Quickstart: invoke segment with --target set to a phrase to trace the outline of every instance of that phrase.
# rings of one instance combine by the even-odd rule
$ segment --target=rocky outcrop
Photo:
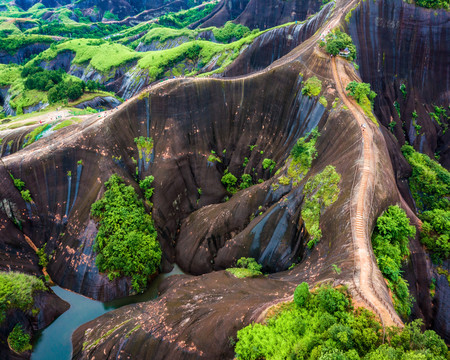
[[[0,51],[0,64],[6,64],[13,63],[20,64],[24,63],[25,60],[29,59],[33,56],[38,54],[44,51],[50,47],[50,43],[36,43],[34,44],[27,45],[18,49],[15,53],[11,53],[4,51]]]
[[[434,157],[435,152],[440,152],[442,164],[450,169],[450,150],[446,145],[449,134],[444,134],[441,127],[427,114],[434,111],[434,104],[447,107],[450,102],[450,68],[447,54],[450,50],[450,16],[448,11],[419,8],[401,0],[383,1],[362,2],[354,11],[347,28],[357,47],[359,70],[363,81],[369,82],[378,95],[375,100],[375,112],[385,127],[392,121],[395,121],[394,133],[401,145],[407,141],[419,151]],[[405,87],[405,95],[400,89],[402,83]],[[412,114],[415,110],[417,114],[416,119]]]
[[[331,3],[323,7],[323,9],[309,20],[297,25],[292,25],[271,30],[264,33],[253,41],[239,56],[223,73],[223,76],[227,77],[245,75],[265,68],[291,51],[315,33],[324,23],[328,19],[330,12],[335,4]]]
[[[304,21],[308,16],[312,15],[318,11],[322,3],[316,0],[301,1],[301,0],[286,1],[280,0],[226,0],[221,5],[220,9],[211,16],[207,18],[203,21],[194,25],[204,27],[213,26],[221,27],[228,21],[232,20],[237,23],[247,26],[252,29],[258,28],[262,30],[293,21]]]
[[[89,107],[93,109],[102,110],[109,110],[115,108],[121,104],[119,100],[114,97],[110,96],[99,96],[87,101],[86,101],[74,106],[74,107],[82,109]]]

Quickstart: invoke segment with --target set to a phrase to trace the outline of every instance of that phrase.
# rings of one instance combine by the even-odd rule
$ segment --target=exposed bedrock
[[[442,164],[450,169],[450,151],[447,145],[449,137],[448,131],[444,136],[441,127],[427,114],[435,109],[433,105],[448,107],[450,100],[450,61],[448,55],[450,48],[450,12],[443,10],[426,9],[409,4],[401,0],[385,1],[378,0],[374,1],[363,1],[353,14],[348,25],[349,31],[357,47],[359,70],[363,81],[371,83],[373,89],[378,95],[375,100],[375,112],[385,127],[392,121],[396,122],[394,133],[401,144],[407,141],[420,151],[433,157],[435,152],[440,152]],[[400,89],[401,84],[405,85],[406,94],[403,95]],[[400,111],[400,118],[395,107],[397,101]],[[417,120],[411,114],[417,111]]]
[[[4,51],[0,51],[0,64],[6,64],[13,63],[20,64],[24,62],[25,60],[30,58],[34,55],[38,54],[44,51],[50,47],[50,44],[46,43],[35,43],[20,48],[14,53],[12,54],[8,52]]]
[[[309,20],[302,24],[292,25],[271,30],[263,34],[255,39],[223,73],[224,76],[239,76],[261,70],[265,68],[291,51],[315,33],[324,23],[328,18],[333,8],[334,3],[329,3]]]
[[[232,20],[237,23],[247,26],[252,29],[257,28],[261,29],[266,29],[289,22],[296,21],[303,21],[309,16],[317,12],[322,4],[319,0],[309,0],[305,1],[299,0],[288,1],[278,0],[224,0],[219,9],[211,16],[205,18],[205,21],[195,24],[204,28],[210,26],[222,26],[228,21]]]
[[[120,356],[147,359],[172,358],[176,359],[233,358],[233,348],[229,346],[229,337],[235,337],[237,330],[257,319],[267,307],[292,295],[294,288],[302,281],[308,281],[311,285],[323,281],[348,285],[358,305],[363,303],[357,288],[359,267],[352,239],[351,216],[355,204],[353,190],[360,180],[361,129],[349,111],[340,106],[308,120],[311,127],[318,123],[321,134],[317,142],[318,156],[307,176],[296,189],[280,186],[278,195],[270,189],[273,178],[236,194],[227,202],[203,207],[182,220],[178,238],[174,238],[177,262],[192,272],[199,273],[228,266],[241,256],[255,256],[268,269],[285,270],[293,260],[292,255],[301,257],[297,266],[290,270],[269,275],[268,278],[236,279],[226,272],[218,271],[196,277],[178,276],[170,278],[163,283],[161,297],[154,301],[130,306],[114,311],[84,325],[75,332],[73,339],[75,359],[88,359],[105,354],[111,359]],[[282,118],[285,126],[295,131],[306,120],[293,116],[297,123],[291,124],[290,102],[278,109],[283,115],[254,113],[254,104],[266,99],[269,81],[273,90],[270,102],[264,105],[266,113],[273,106],[280,106],[278,98],[294,97],[299,92],[292,82],[299,72],[310,73],[296,61],[289,65],[243,80],[233,80],[221,83],[226,94],[229,87],[234,87],[236,96],[242,91],[241,84],[246,84],[244,102],[249,98],[249,103],[238,109],[249,109],[247,124],[264,125],[264,131],[277,123],[276,117]],[[341,175],[340,193],[337,201],[322,213],[320,223],[323,234],[321,241],[311,250],[305,251],[305,235],[300,214],[303,199],[301,191],[305,182],[331,163]],[[375,170],[373,180],[369,181],[368,197],[370,211],[367,215],[370,233],[378,215],[390,205],[400,201],[386,144],[381,132],[374,127]],[[284,135],[271,127],[271,139],[261,138],[268,155],[280,164],[288,152],[283,147],[286,142]],[[337,96],[333,84],[327,81],[329,58],[314,58],[310,69],[322,74],[327,96],[333,99]],[[169,218],[162,222],[158,219],[162,214],[164,204],[170,207],[172,198],[161,201],[161,196],[171,195],[171,188],[156,191],[154,216],[158,224],[169,222],[162,232],[168,234],[172,232]],[[375,264],[371,279],[379,297],[387,303],[391,302],[381,274]],[[173,127],[168,130],[175,141],[180,164],[184,164],[183,141],[179,136],[184,133]],[[208,195],[221,199],[225,194],[223,190],[218,194],[215,181],[195,187],[187,194],[196,194],[196,187],[201,187]],[[195,81],[197,92],[192,91],[189,82],[182,86],[193,98],[202,99],[201,82]],[[197,164],[176,177],[186,183],[198,168]],[[240,174],[244,152],[235,160],[239,167],[228,166],[233,173]],[[217,144],[221,143],[225,129],[215,128]],[[232,142],[238,148],[243,139],[246,146],[255,143],[243,137]],[[255,208],[263,213],[251,221],[249,216]],[[220,154],[223,148],[230,149],[229,144],[215,147],[216,154]],[[213,87],[209,87],[212,98],[221,103]],[[229,116],[243,117],[238,111],[228,109]],[[177,200],[177,207],[185,208],[182,194]],[[159,186],[161,162],[154,182]],[[172,151],[166,143],[166,158],[170,159]],[[219,119],[213,126],[230,126]],[[258,99],[253,98],[251,87],[261,95]],[[343,271],[337,275],[333,270],[334,263]],[[248,132],[237,123],[237,133]],[[208,137],[208,132],[198,128],[203,137]],[[191,116],[194,123],[201,113],[196,113]],[[174,92],[159,88],[170,97]],[[198,147],[198,142],[191,139],[191,147]],[[214,114],[220,119],[224,111],[218,111]],[[257,123],[256,118],[265,118],[264,123]],[[279,158],[273,148],[285,155]],[[299,111],[299,116],[305,116],[305,112]],[[283,94],[289,89],[291,95]],[[179,187],[175,181],[172,187]],[[304,134],[306,129],[295,136]],[[196,209],[192,200],[191,208]]]

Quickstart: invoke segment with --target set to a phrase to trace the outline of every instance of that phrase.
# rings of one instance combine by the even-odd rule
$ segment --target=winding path
[[[365,303],[379,316],[384,326],[390,326],[392,325],[401,326],[402,322],[394,310],[392,305],[385,302],[381,296],[377,293],[376,288],[373,282],[373,278],[379,270],[374,264],[374,260],[372,254],[370,234],[368,232],[368,220],[366,216],[370,211],[371,204],[365,200],[372,198],[372,193],[369,184],[375,182],[376,163],[373,148],[373,135],[372,124],[366,121],[366,118],[360,107],[355,105],[347,96],[338,73],[336,63],[336,59],[332,57],[331,64],[333,77],[336,84],[336,89],[344,103],[357,121],[361,129],[363,146],[361,153],[360,173],[361,179],[354,189],[356,198],[356,212],[351,212],[352,238],[355,250],[355,262],[358,261],[355,265],[356,270],[354,279],[356,287],[360,290],[360,296]],[[349,206],[354,207],[353,202]]]

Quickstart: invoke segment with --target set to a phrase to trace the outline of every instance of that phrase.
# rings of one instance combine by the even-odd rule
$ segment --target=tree
[[[355,81],[352,81],[347,85],[346,90],[349,91],[349,95],[353,97],[359,104],[363,103],[366,97],[372,102],[377,95],[374,91],[371,91],[370,86],[370,84],[366,83],[359,83]]]
[[[67,96],[69,99],[69,100],[73,101],[79,98],[83,95],[83,92],[81,83],[74,83],[70,82],[68,83],[67,92]]]
[[[305,281],[298,286],[296,288],[294,292],[294,302],[297,306],[302,307],[306,304],[307,301],[310,296],[309,286]]]

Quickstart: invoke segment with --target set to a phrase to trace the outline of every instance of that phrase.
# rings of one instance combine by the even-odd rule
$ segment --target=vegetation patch
[[[31,337],[28,333],[24,331],[22,326],[20,324],[16,324],[12,331],[9,335],[7,339],[9,345],[11,349],[18,353],[21,353],[32,349],[32,346],[30,342]]]
[[[217,3],[209,3],[204,6],[203,9],[194,8],[178,12],[179,13],[171,13],[164,15],[160,17],[158,23],[161,25],[169,27],[180,28],[180,29],[185,27],[188,25],[200,20],[212,12]]]
[[[412,168],[412,174],[409,180],[409,186],[419,212],[419,216],[423,222],[420,237],[421,241],[431,252],[432,259],[435,263],[439,263],[448,258],[450,253],[450,172],[426,155],[415,151],[413,147],[409,145],[403,145],[402,150],[403,154]]]
[[[323,211],[337,200],[340,190],[338,186],[341,178],[340,174],[336,172],[336,169],[329,164],[323,171],[307,181],[303,190],[304,197],[304,204],[302,208],[301,215],[304,221],[306,230],[312,237],[308,244],[308,248],[311,248],[320,241],[322,234],[320,227],[320,216]]]
[[[379,360],[423,359],[446,360],[447,348],[445,342],[432,330],[421,332],[422,321],[418,320],[406,325],[403,329],[396,327],[388,328],[385,335],[380,324],[373,313],[361,308],[354,310],[351,306],[351,301],[344,288],[334,289],[327,285],[323,285],[314,291],[309,291],[308,284],[304,283],[297,288],[294,294],[294,301],[283,306],[262,324],[254,323],[238,331],[235,351],[237,359],[246,360],[268,359],[266,360],[286,359],[331,360]]]
[[[237,278],[253,277],[257,276],[262,275],[261,268],[262,270],[262,265],[258,264],[254,258],[250,258],[242,257],[237,262],[235,268],[229,268],[225,270],[232,274]]]
[[[33,295],[35,291],[46,291],[47,289],[44,284],[43,281],[33,276],[15,272],[0,272],[0,324],[5,320],[6,311],[13,308],[20,309],[24,311],[31,310],[34,304],[34,300]]]
[[[322,83],[316,76],[312,76],[303,83],[302,94],[310,97],[317,96],[319,95],[322,89]]]
[[[348,95],[352,96],[361,107],[366,115],[378,126],[379,126],[377,121],[372,111],[373,102],[377,94],[370,89],[370,84],[366,83],[360,83],[353,81],[347,85],[346,90],[349,91]]]
[[[450,8],[450,1],[448,0],[414,0],[414,3],[419,6],[426,8],[441,9],[449,10]],[[412,3],[412,0],[410,0],[406,2]]]
[[[140,136],[139,138],[135,138],[134,140],[136,144],[137,145],[139,158],[141,159],[144,157],[146,162],[150,161],[150,157],[153,151],[153,144],[154,146],[153,140],[151,137],[147,138],[147,137]]]
[[[151,215],[147,214],[143,205],[132,186],[126,186],[123,180],[117,175],[112,175],[105,185],[106,190],[102,198],[92,205],[91,214],[99,223],[99,228],[93,248],[97,252],[96,263],[101,272],[107,272],[110,280],[123,275],[131,277],[133,289],[138,292],[142,291],[146,288],[148,278],[157,271],[161,258],[162,253],[157,238],[157,233]]]
[[[347,34],[337,29],[337,30],[329,33],[326,37],[326,51],[334,56],[340,55],[344,55],[352,62],[356,57],[356,48],[353,42],[351,37]]]
[[[45,131],[51,128],[51,124],[47,124],[39,126],[25,136],[24,141],[24,143],[23,147],[30,145],[36,141],[40,139]]]
[[[240,24],[236,24],[230,21],[221,28],[214,28],[213,33],[216,40],[223,43],[227,43],[231,41],[235,41],[245,37],[250,34],[251,30],[247,27]],[[258,32],[260,30],[256,29],[252,31]]]
[[[289,164],[287,172],[287,177],[288,181],[287,186],[292,181],[293,186],[297,186],[301,180],[307,173],[311,166],[313,161],[317,155],[317,151],[315,146],[317,140],[320,135],[317,129],[313,129],[311,133],[304,137],[300,138],[294,146],[291,151],[290,156],[287,161]],[[285,183],[286,181],[284,178],[283,180]]]
[[[372,235],[372,244],[378,266],[383,275],[388,282],[388,286],[392,292],[395,310],[406,319],[410,315],[413,299],[409,293],[407,281],[401,277],[401,269],[403,261],[410,255],[408,246],[410,238],[415,236],[416,231],[415,227],[410,225],[410,222],[404,211],[397,206],[390,206],[377,220],[376,226]]]

